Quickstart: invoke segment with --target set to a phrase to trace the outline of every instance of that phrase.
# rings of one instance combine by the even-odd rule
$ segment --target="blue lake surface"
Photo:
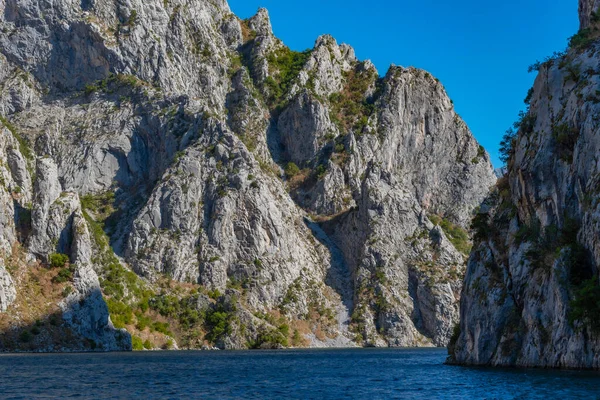
[[[344,349],[340,350],[317,350],[182,352],[160,352],[17,355],[0,355],[0,399],[68,398],[115,399],[282,399],[286,398],[303,399],[534,399],[600,399],[600,374],[595,372],[476,368],[445,366],[446,349]]]

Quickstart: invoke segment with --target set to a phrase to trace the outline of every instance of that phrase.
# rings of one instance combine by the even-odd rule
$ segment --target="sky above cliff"
[[[368,2],[361,0],[313,0],[293,1],[271,0],[228,0],[232,11],[241,18],[249,18],[261,7],[268,8],[275,34],[294,50],[312,48],[316,37],[326,33],[333,35],[339,43],[347,43],[354,47],[359,58],[372,60],[381,74],[385,74],[390,64],[424,68],[441,80],[454,102],[457,111],[469,125],[475,136],[491,155],[495,167],[501,166],[498,156],[498,144],[507,128],[515,121],[519,111],[525,108],[523,101],[536,76],[526,71],[530,64],[566,47],[568,37],[578,30],[577,2],[573,0],[507,0],[503,2],[490,2],[470,0],[449,1],[445,0],[376,0]]]

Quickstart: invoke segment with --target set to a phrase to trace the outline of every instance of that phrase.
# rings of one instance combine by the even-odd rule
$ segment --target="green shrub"
[[[369,88],[374,84],[380,84],[377,74],[371,70],[364,69],[362,64],[358,64],[354,70],[344,73],[346,84],[342,92],[333,94],[329,96],[329,101],[331,105],[331,113],[330,117],[333,122],[337,124],[342,132],[347,132],[352,129],[357,134],[361,134],[368,124],[369,118],[375,110],[374,101],[377,96],[375,95],[370,98],[366,98]]]
[[[124,303],[111,298],[108,298],[106,301],[113,324],[118,329],[124,328],[128,325],[132,324],[134,315],[132,310],[130,306]]]
[[[211,342],[215,342],[225,335],[228,335],[232,333],[233,326],[233,322],[235,319],[236,305],[234,299],[228,308],[223,303],[219,303],[211,310],[207,313],[205,321],[205,327],[209,330],[205,337],[205,338]]]
[[[524,103],[527,105],[529,105],[533,96],[534,92],[534,88],[532,86],[528,91],[526,98],[524,99]]]
[[[58,273],[53,279],[54,284],[55,283],[62,283],[67,282],[72,280],[73,276],[73,271],[72,269],[67,267],[68,268],[62,268]]]
[[[302,337],[298,329],[295,329],[293,335],[292,339],[292,343],[294,346],[298,346],[302,345],[303,339],[302,341]]]
[[[165,322],[157,322],[159,321],[152,323],[152,330],[163,334],[168,336],[172,336],[172,334],[170,330],[169,331],[170,324]]]
[[[541,230],[541,226],[540,221],[536,219],[529,224],[525,223],[521,225],[516,233],[515,232],[514,238],[517,245],[519,245],[525,242],[534,242],[538,240],[540,236]]]
[[[499,157],[502,162],[506,164],[512,156],[514,152],[514,147],[516,143],[517,137],[517,133],[513,128],[509,128],[505,133],[500,143],[499,153]]]
[[[19,145],[19,150],[24,157],[29,161],[34,160],[34,154],[28,142],[19,134],[14,126],[10,123],[9,123],[7,119],[0,115],[0,123],[6,127],[12,134],[14,138],[18,141]],[[28,164],[28,170],[30,170],[30,173],[33,173],[32,167]]]
[[[145,340],[143,344],[144,349],[148,350],[152,350],[154,346],[152,344],[149,340]]]
[[[533,133],[537,119],[537,116],[531,112],[519,111],[519,118],[513,125],[515,129],[519,129],[523,135],[528,135]]]
[[[65,266],[69,262],[69,258],[67,255],[59,253],[53,253],[49,255],[49,264],[51,268],[61,268]]]
[[[556,151],[561,160],[568,162],[572,162],[574,151],[579,135],[579,130],[575,127],[571,126],[566,123],[554,125],[552,129],[552,136],[556,144]]]
[[[215,290],[208,291],[207,295],[212,299],[214,300],[218,300],[222,295],[222,293],[217,289],[213,289]]]
[[[135,313],[136,319],[136,329],[140,330],[141,331],[145,330],[147,327],[151,327],[152,325],[152,319],[141,312],[137,312]]]
[[[186,297],[180,299],[175,296],[169,295],[160,295],[150,300],[149,306],[163,316],[177,319],[180,324],[184,329],[188,329],[199,323],[203,320],[203,316],[196,307],[197,297],[194,296]]]
[[[173,348],[174,347],[174,343],[172,339],[168,339],[164,346],[163,347],[164,350],[169,350]]]
[[[132,336],[131,338],[132,342],[132,349],[135,351],[140,351],[144,349],[142,339],[136,336]]]
[[[254,342],[249,342],[248,344],[250,348],[260,348],[264,345],[268,345],[270,347],[274,347],[280,345],[284,347],[288,347],[289,326],[287,324],[283,324],[277,328],[262,328]]]
[[[490,231],[489,214],[485,213],[478,212],[473,218],[471,222],[471,226],[470,227],[473,232],[473,237],[475,241],[480,242],[487,240]]]
[[[448,353],[451,355],[455,354],[454,353],[455,346],[460,336],[461,332],[461,330],[460,323],[458,323],[454,326],[453,331],[453,333],[449,342],[448,347]]]
[[[267,57],[270,71],[275,77],[268,77],[265,81],[265,85],[269,90],[269,97],[267,102],[271,107],[275,107],[279,105],[291,87],[293,82],[296,78],[306,63],[311,53],[311,50],[300,52],[293,51],[286,47],[282,47],[276,51],[271,53]]]
[[[569,47],[575,49],[582,49],[586,48],[593,43],[592,32],[590,28],[586,28],[581,30],[576,34],[569,38]]]
[[[327,172],[327,166],[323,164],[319,164],[316,169],[315,172],[317,179],[321,179]]]
[[[441,227],[445,234],[448,239],[458,251],[466,255],[470,253],[472,247],[469,238],[468,232],[460,226],[453,223],[447,219],[441,217],[437,215],[430,215],[429,218],[431,222]]]
[[[73,291],[73,287],[71,286],[67,286],[63,289],[62,296],[65,298],[69,296],[72,292]]]
[[[23,330],[19,335],[19,340],[24,343],[27,343],[31,341],[32,339],[32,335],[29,331]]]
[[[284,171],[287,178],[290,179],[300,173],[300,169],[299,168],[295,163],[291,162],[289,162],[285,167]]]
[[[573,298],[570,302],[569,320],[572,325],[576,321],[580,321],[588,325],[594,333],[600,333],[600,286],[598,283],[598,278],[595,277],[584,281],[575,289]]]
[[[137,20],[137,11],[135,10],[131,10],[130,15],[128,19],[126,24],[129,26],[133,26],[136,24]]]

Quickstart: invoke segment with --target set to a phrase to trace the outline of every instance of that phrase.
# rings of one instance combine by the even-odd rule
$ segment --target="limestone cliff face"
[[[131,333],[134,348],[217,346],[223,348],[299,346],[406,346],[445,345],[458,318],[458,302],[469,239],[467,231],[472,214],[496,180],[488,156],[456,113],[442,85],[428,73],[412,68],[394,67],[381,79],[372,63],[359,61],[351,48],[326,35],[318,38],[312,51],[293,52],[274,36],[266,9],[246,21],[237,19],[224,1],[61,1],[51,6],[16,0],[0,2],[0,112],[3,116],[0,147],[0,247],[16,272],[26,277],[15,282],[8,271],[0,273],[0,310],[24,308],[18,292],[28,290],[26,274],[47,274],[39,266],[49,265],[54,287],[63,291],[56,302],[69,333],[85,340],[77,345],[108,350],[127,347]]]
[[[513,140],[507,173],[474,222],[478,230],[478,239],[470,258],[461,301],[461,326],[451,347],[451,361],[465,364],[504,365],[568,368],[600,368],[598,325],[598,264],[600,257],[598,238],[598,167],[597,156],[600,149],[598,120],[599,104],[597,88],[599,83],[597,21],[590,22],[589,15],[598,6],[592,2],[579,2],[583,29],[571,42],[570,49],[563,55],[542,64],[530,96],[530,109],[522,119],[519,133]]]
[[[600,2],[597,0],[579,0],[579,15],[580,25],[581,29],[586,29],[590,27],[594,21],[595,15],[597,15],[598,8],[600,7]]]

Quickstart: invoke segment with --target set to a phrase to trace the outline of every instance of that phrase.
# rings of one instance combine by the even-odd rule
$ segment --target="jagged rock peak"
[[[273,34],[272,27],[269,14],[267,8],[260,8],[255,15],[249,19],[248,23],[249,27],[253,30],[260,36],[272,36]]]

